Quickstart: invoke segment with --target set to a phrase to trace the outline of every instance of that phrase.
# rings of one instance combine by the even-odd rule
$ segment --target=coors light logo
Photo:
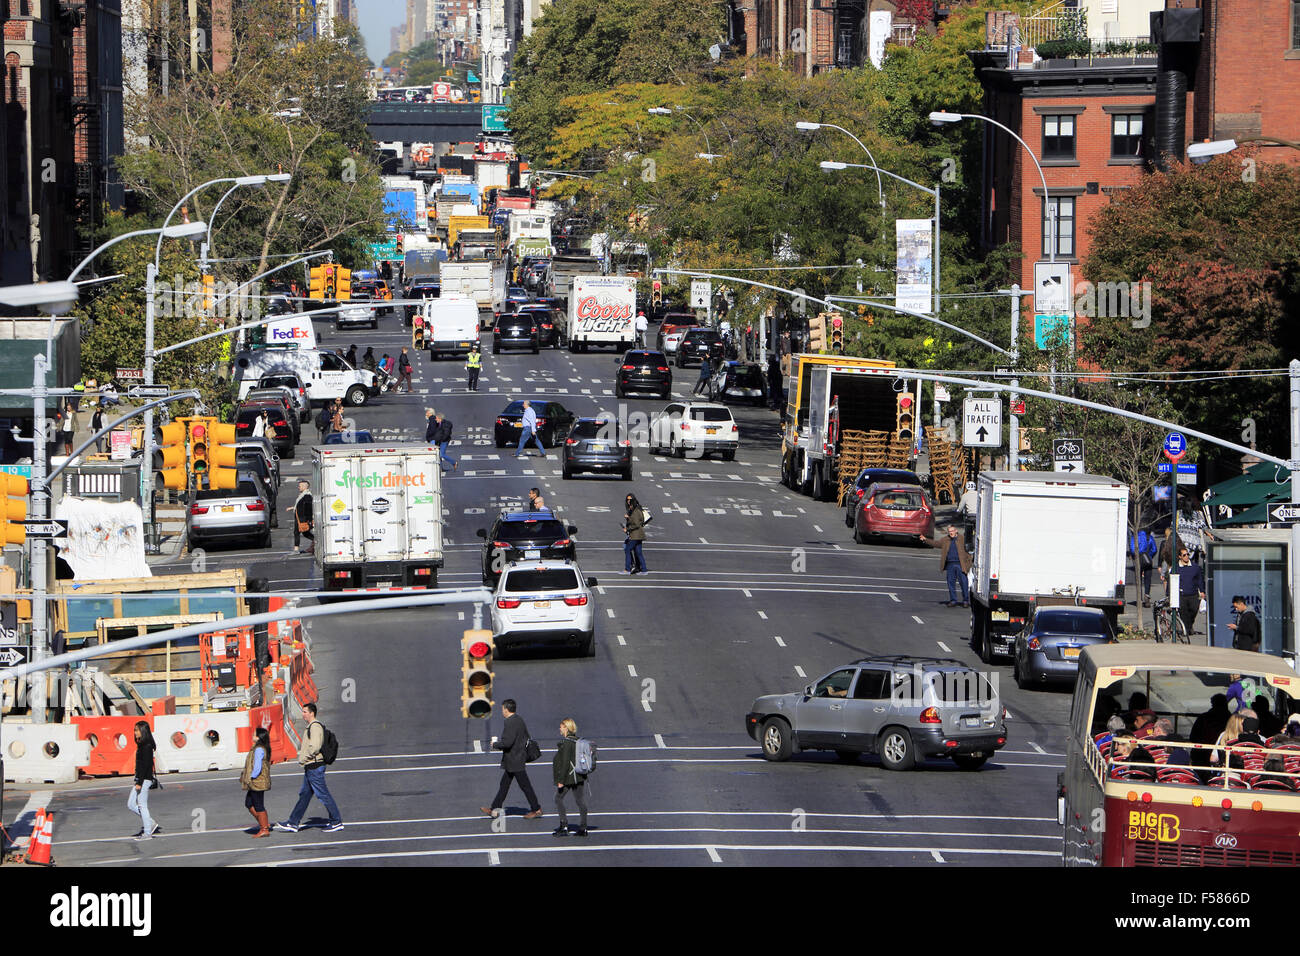
[[[580,324],[580,329],[585,332],[618,332],[625,329],[632,318],[632,307],[624,303],[601,301],[596,295],[581,297],[578,301],[576,313]]]

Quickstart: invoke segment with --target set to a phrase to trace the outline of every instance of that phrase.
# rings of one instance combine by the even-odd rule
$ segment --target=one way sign
[[[1269,508],[1269,519],[1270,523],[1281,524],[1286,524],[1293,523],[1300,520],[1300,505],[1290,504],[1276,504]]]
[[[28,647],[6,647],[0,650],[0,666],[11,667],[27,662]]]

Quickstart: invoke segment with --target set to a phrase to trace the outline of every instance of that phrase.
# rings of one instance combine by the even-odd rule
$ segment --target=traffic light
[[[330,265],[323,266],[324,272],[324,298],[327,300],[335,300],[338,298],[337,293],[337,267]]]
[[[399,257],[404,255],[404,234],[398,233],[395,237],[395,251]]]
[[[896,439],[900,441],[911,441],[914,433],[913,410],[914,397],[909,393],[902,393],[897,396],[896,419]]]
[[[826,313],[819,313],[809,319],[809,338],[808,347],[810,351],[819,352],[824,351],[826,347]]]
[[[4,511],[0,518],[0,522],[3,526],[1,544],[23,544],[27,535],[23,522],[27,515],[27,497],[30,491],[28,479],[22,476],[8,473],[0,473],[0,490],[3,490],[4,502]]]
[[[342,301],[351,299],[350,282],[351,270],[339,266],[336,270],[336,286],[337,298]]]
[[[471,629],[464,631],[462,641],[462,716],[466,718],[487,718],[491,714],[493,703],[491,694],[493,675],[491,667],[494,650],[492,631],[485,629]]]
[[[190,450],[190,470],[198,487],[209,490],[232,489],[236,487],[236,450],[233,444],[236,438],[235,425],[217,423],[214,417],[194,417],[182,420],[188,427]]]
[[[662,280],[654,280],[652,283],[652,306],[656,309],[660,308],[662,304]]]
[[[175,490],[185,490],[188,485],[188,475],[186,447],[187,443],[187,429],[183,422],[177,421],[163,426],[160,430],[161,436],[160,449],[162,457],[162,474],[164,487]]]
[[[843,354],[844,350],[844,319],[838,315],[831,318],[831,335],[830,348],[833,353]]]
[[[325,281],[325,274],[326,266],[315,266],[310,269],[309,290],[308,298],[316,300],[320,300],[324,299]]]

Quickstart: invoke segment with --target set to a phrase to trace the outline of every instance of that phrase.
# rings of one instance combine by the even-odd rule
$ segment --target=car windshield
[[[195,501],[247,497],[260,497],[257,486],[249,481],[240,481],[234,490],[199,490],[195,492]]]
[[[567,568],[518,570],[507,573],[504,591],[511,593],[547,591],[561,591],[576,590],[580,585],[575,571]]]
[[[751,366],[736,369],[731,373],[735,384],[744,387],[762,387],[764,380],[761,372],[758,368]]]
[[[537,519],[522,521],[504,521],[499,525],[497,533],[499,539],[507,542],[540,540],[545,541],[557,541],[568,537],[565,527],[560,521],[552,519]]]
[[[242,451],[237,453],[236,462],[240,468],[245,468],[256,473],[260,476],[266,477],[267,473],[267,468],[265,459],[255,453]]]
[[[1080,614],[1065,610],[1044,610],[1039,612],[1035,620],[1035,629],[1040,632],[1076,634],[1109,635],[1109,626],[1104,614]]]
[[[889,489],[875,493],[874,502],[878,508],[894,510],[919,510],[923,502],[923,496],[919,490]]]
[[[997,693],[988,679],[983,675],[971,670],[936,671],[931,676],[931,682],[936,698],[941,702],[957,705],[983,705],[997,700]]]
[[[606,438],[612,440],[617,439],[617,424],[611,420],[601,421],[581,421],[576,423],[571,433],[571,437],[578,439]]]
[[[730,422],[732,418],[730,411],[724,408],[706,407],[701,408],[697,407],[690,410],[690,416],[693,421],[716,422]]]
[[[901,483],[916,484],[920,483],[918,476],[911,472],[877,469],[864,471],[857,480],[857,487],[864,489],[877,481],[892,481]]]

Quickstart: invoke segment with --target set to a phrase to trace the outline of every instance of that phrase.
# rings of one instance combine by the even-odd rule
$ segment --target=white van
[[[343,357],[330,350],[301,348],[263,348],[238,352],[234,360],[234,376],[241,389],[245,380],[257,381],[261,376],[273,371],[286,370],[296,372],[306,388],[308,399],[314,404],[321,404],[341,397],[347,405],[358,406],[365,404],[368,398],[380,394],[373,371],[353,369]]]
[[[476,299],[462,294],[449,294],[436,298],[425,299],[423,310],[427,324],[426,341],[432,361],[443,355],[468,355],[472,346],[479,343],[479,307]]]

